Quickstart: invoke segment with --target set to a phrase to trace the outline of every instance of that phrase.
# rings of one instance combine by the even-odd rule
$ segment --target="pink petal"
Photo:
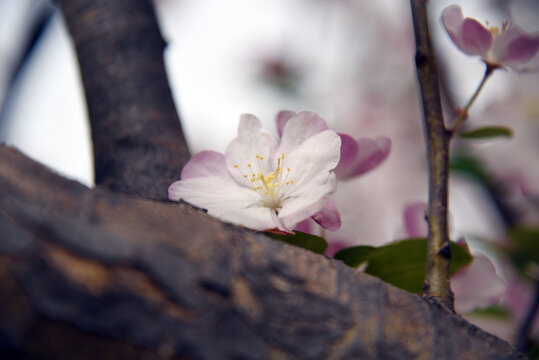
[[[331,130],[327,130],[310,137],[294,148],[290,152],[286,152],[280,148],[277,153],[286,153],[283,169],[291,168],[288,177],[288,181],[293,180],[293,184],[287,185],[287,192],[292,193],[307,191],[311,186],[319,186],[326,183],[330,172],[336,167],[339,161],[341,144],[339,136]]]
[[[455,44],[460,50],[469,55],[478,55],[485,56],[492,45],[492,35],[488,29],[475,19],[469,18],[463,18],[462,12],[460,6],[456,5],[451,5],[442,11],[442,22],[449,35]]]
[[[326,250],[325,255],[329,257],[333,257],[338,251],[351,246],[346,242],[342,241],[332,241],[328,243],[328,247]]]
[[[338,174],[340,178],[344,179],[359,176],[379,166],[389,155],[391,148],[391,139],[384,137],[375,139],[367,138],[361,138],[357,140],[358,150],[358,154],[356,158],[355,163],[348,171]]]
[[[449,35],[455,44],[459,47],[461,27],[462,27],[463,17],[461,8],[457,5],[451,5],[444,9],[442,13],[441,19],[444,26]]]
[[[292,150],[302,144],[304,141],[313,136],[328,129],[326,121],[316,113],[308,111],[303,111],[294,115],[287,121],[282,133],[279,151],[279,155],[282,153],[288,154]]]
[[[461,237],[457,239],[456,244],[468,253],[471,254],[471,252],[468,244],[465,238],[466,237]]]
[[[460,44],[458,44],[459,48],[465,53],[471,55],[478,55],[485,56],[489,49],[491,48],[493,40],[491,32],[475,19],[467,18],[462,23]]]
[[[285,111],[280,111],[276,116],[276,121],[278,133],[279,137],[281,137],[284,128],[289,119],[295,115],[296,113],[293,111],[283,110]]]
[[[237,138],[231,141],[225,152],[226,164],[229,171],[238,182],[250,187],[245,181],[242,174],[250,175],[248,164],[252,164],[256,169],[266,173],[272,170],[272,158],[275,152],[277,146],[275,140],[268,134],[261,131],[261,121],[253,115],[247,114],[243,114],[240,119]],[[257,160],[256,155],[263,157],[263,160]],[[240,168],[234,168],[236,164]]]
[[[472,263],[468,266],[460,270],[451,278],[451,287],[455,295],[455,307],[458,313],[464,313],[469,312],[478,307],[487,307],[496,304],[505,293],[507,285],[501,278],[497,276],[496,271],[492,263],[486,256],[480,255],[476,255]]]
[[[511,66],[517,66],[526,63],[536,55],[539,49],[539,37],[532,37],[525,34],[521,29],[514,27],[498,35],[494,40],[493,52],[498,62]]]
[[[341,155],[338,165],[335,169],[335,173],[339,176],[342,174],[345,174],[349,172],[355,164],[359,149],[356,140],[350,136],[346,134],[338,133],[341,139],[341,147],[340,151]]]
[[[225,155],[214,151],[203,151],[194,155],[183,168],[181,174],[181,179],[196,178],[210,176],[225,176],[229,173],[226,167]]]
[[[428,233],[428,226],[427,222],[425,218],[427,208],[427,204],[423,202],[417,202],[406,205],[403,215],[406,232],[408,237],[413,238],[418,238],[427,237]]]
[[[539,71],[539,51],[534,57],[525,63],[523,64],[516,65],[512,65],[512,68],[517,71],[522,72],[535,72]]]
[[[324,228],[329,230],[334,231],[340,228],[341,224],[341,219],[340,214],[337,208],[331,198],[327,197],[323,198],[324,203],[322,209],[318,212],[312,216],[312,219]]]
[[[336,186],[336,179],[334,174],[330,173],[325,183],[318,185],[305,186],[302,190],[302,192],[296,192],[293,197],[291,197],[283,201],[283,205],[278,215],[281,222],[286,228],[292,229],[300,222],[312,216],[321,210],[325,203],[324,197],[335,190]]]
[[[311,219],[307,219],[302,221],[295,226],[294,231],[298,231],[311,234],[313,230],[311,224]]]

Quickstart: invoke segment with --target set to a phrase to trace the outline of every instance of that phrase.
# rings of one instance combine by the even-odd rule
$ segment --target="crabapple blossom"
[[[502,67],[506,66],[518,71],[539,71],[539,34],[527,34],[521,28],[514,26],[508,21],[503,23],[501,29],[496,26],[485,26],[475,19],[468,17],[464,18],[460,6],[456,5],[452,5],[444,9],[441,19],[444,26],[449,35],[457,47],[466,54],[471,55],[480,55],[486,63],[492,67]]]
[[[268,134],[261,131],[261,121],[251,114],[241,115],[237,137],[228,145],[225,154],[212,151],[203,151],[192,157],[182,170],[181,179],[169,186],[169,199],[176,201],[183,200],[195,206],[206,209],[209,214],[222,220],[256,230],[271,230],[289,233],[300,222],[320,212],[328,206],[327,195],[336,189],[336,177],[333,170],[339,162],[341,141],[338,135],[329,129],[325,121],[316,113],[307,111],[292,115],[283,130],[279,144]],[[333,226],[333,221],[329,218],[329,226]],[[326,224],[325,220],[320,224]]]
[[[391,140],[386,137],[382,137],[374,139],[370,138],[363,138],[355,139],[346,134],[338,133],[341,139],[341,154],[339,163],[335,169],[335,173],[340,181],[357,177],[366,173],[380,165],[389,155],[391,148]],[[283,129],[287,122],[295,113],[292,111],[280,111],[276,117],[276,121],[279,134],[281,134]]]
[[[366,138],[355,139],[346,134],[338,133],[341,140],[340,159],[338,164],[334,171],[340,181],[357,177],[375,168],[383,162],[389,154],[391,147],[391,140],[385,137],[381,137],[376,139]],[[341,225],[341,218],[336,205],[331,197],[324,197],[325,205],[321,211],[311,217],[314,221],[324,228],[333,231],[339,229]],[[286,110],[278,113],[275,119],[279,136],[282,136],[283,131],[288,121],[297,114],[293,111]],[[308,231],[304,231],[311,233],[315,230],[309,226],[307,220]],[[315,127],[320,125],[314,123],[310,125]],[[295,230],[302,231],[299,228]],[[320,130],[315,128],[314,131]]]

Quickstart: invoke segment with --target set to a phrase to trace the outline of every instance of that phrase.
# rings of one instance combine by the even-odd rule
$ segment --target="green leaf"
[[[504,307],[497,305],[495,305],[490,307],[484,308],[477,308],[473,310],[470,314],[471,315],[486,317],[495,318],[503,320],[509,319],[510,316],[508,311]]]
[[[364,272],[378,277],[385,281],[405,290],[415,293],[421,292],[426,273],[427,241],[427,238],[407,239],[396,242],[380,247],[360,246],[341,250],[334,257],[343,261],[347,264],[354,267],[366,262],[369,264]],[[452,242],[450,242],[452,258],[450,271],[453,275],[457,270],[471,262],[472,256],[459,246]]]
[[[471,177],[483,185],[490,186],[491,182],[490,178],[481,162],[476,158],[469,155],[460,154],[456,154],[451,161],[450,165],[450,169],[461,173]]]
[[[469,131],[465,132],[458,133],[458,137],[473,139],[481,139],[495,137],[513,137],[513,132],[511,128],[500,126],[486,126],[488,127],[483,127]]]
[[[529,261],[539,263],[539,228],[534,228],[516,227],[509,230],[508,235],[513,240],[514,248],[512,252],[514,256],[518,257],[519,260],[525,261]]]
[[[351,267],[357,267],[363,263],[368,260],[368,256],[372,253],[370,252],[377,250],[377,248],[372,246],[354,246],[356,247],[351,247],[343,249],[337,252],[334,256],[334,258],[342,261],[346,264]]]
[[[321,237],[297,231],[296,230],[294,235],[286,235],[271,233],[267,233],[271,238],[293,245],[310,250],[316,253],[320,254],[324,254],[328,246],[327,242]]]

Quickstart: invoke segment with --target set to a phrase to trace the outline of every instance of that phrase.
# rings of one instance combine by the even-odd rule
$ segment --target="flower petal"
[[[511,66],[513,69],[519,72],[535,72],[539,71],[539,50],[534,57],[525,63],[524,64],[514,65]]]
[[[211,176],[228,176],[228,171],[226,167],[225,158],[223,154],[213,151],[203,151],[194,155],[183,168],[181,174],[181,179],[195,178]]]
[[[465,53],[471,55],[478,55],[485,56],[491,47],[492,46],[493,38],[491,32],[477,20],[469,18],[465,18],[462,24],[460,44],[459,48]]]
[[[416,238],[427,237],[428,233],[428,225],[425,216],[426,216],[427,204],[423,202],[417,202],[413,203],[407,204],[405,208],[403,213],[405,229],[408,237],[412,238]]]
[[[463,18],[462,11],[459,5],[451,5],[443,10],[441,19],[444,26],[449,35],[455,44],[460,50],[469,55],[478,55],[485,56],[492,45],[492,35],[489,30],[476,20],[471,18]]]
[[[324,204],[321,210],[312,216],[312,219],[324,228],[329,230],[334,231],[340,228],[341,224],[341,219],[340,214],[337,208],[332,200],[327,195],[323,199]]]
[[[269,172],[272,166],[271,160],[277,146],[274,139],[268,134],[261,131],[261,121],[253,115],[249,114],[243,114],[240,119],[240,123],[238,129],[238,136],[230,143],[225,152],[226,164],[233,177],[240,183],[250,188],[250,184],[244,178],[242,174],[248,173],[250,176],[250,171],[247,164],[252,164],[256,169],[265,173]],[[261,156],[264,160],[256,159],[257,155]],[[235,169],[234,165],[238,165],[239,169]]]
[[[324,197],[335,190],[336,186],[336,178],[334,173],[330,173],[325,183],[318,185],[313,185],[304,187],[301,192],[298,192],[291,197],[283,201],[282,209],[279,211],[278,216],[282,223],[286,228],[293,229],[297,224],[305,219],[310,217],[322,209],[325,203]]]
[[[491,261],[485,255],[476,255],[470,265],[458,271],[451,279],[451,287],[455,295],[455,307],[458,313],[464,313],[469,312],[478,307],[487,307],[493,305],[498,302],[505,293],[507,285],[501,278],[497,276],[496,271]]]
[[[295,226],[293,230],[311,234],[313,234],[313,229],[311,225],[311,220],[310,218],[300,222]]]
[[[463,19],[462,11],[459,5],[451,5],[444,9],[442,13],[441,19],[444,26],[449,35],[455,44],[460,48],[460,35]]]
[[[338,173],[340,179],[350,178],[359,176],[379,166],[388,156],[391,150],[391,140],[385,136],[377,139],[365,138],[361,138],[357,140],[358,150],[358,154],[353,167],[349,168],[347,172]]]
[[[279,137],[281,137],[285,126],[289,119],[295,115],[296,115],[296,112],[292,111],[284,110],[285,111],[280,111],[276,116],[276,121],[278,133]]]
[[[539,37],[533,37],[526,34],[518,27],[515,27],[503,32],[498,36],[495,39],[493,47],[493,54],[498,62],[513,67],[526,63],[536,55],[539,49]]]
[[[281,227],[276,217],[274,211],[261,205],[260,198],[257,193],[232,181],[223,181],[223,178],[216,176],[211,177],[197,178],[191,178],[174,182],[169,188],[169,196],[171,200],[183,200],[199,208],[207,209],[209,215],[216,217],[224,221],[240,225],[257,230],[263,230]]]
[[[287,154],[283,168],[290,168],[288,180],[292,180],[295,182],[287,187],[287,193],[296,192],[312,183],[320,185],[326,182],[329,172],[336,167],[339,161],[340,153],[340,137],[334,132],[330,130],[326,130],[307,139]],[[278,153],[284,152],[280,146]]]
[[[341,139],[340,158],[339,162],[335,170],[338,177],[347,173],[351,171],[356,162],[356,159],[358,155],[359,148],[356,140],[350,136],[346,134],[338,133]]]
[[[285,124],[282,134],[278,154],[285,153],[286,155],[295,148],[302,144],[307,139],[314,135],[329,129],[324,119],[316,113],[309,111],[302,111],[291,117]]]

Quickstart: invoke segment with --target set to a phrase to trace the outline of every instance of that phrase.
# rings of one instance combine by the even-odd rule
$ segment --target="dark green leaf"
[[[467,155],[460,154],[456,154],[451,161],[450,165],[450,169],[452,170],[471,177],[480,183],[486,186],[490,186],[491,182],[490,178],[481,162],[477,158]]]
[[[356,247],[351,247],[343,249],[337,252],[334,256],[334,258],[342,261],[346,264],[351,267],[356,267],[367,261],[368,257],[371,253],[373,251],[377,250],[377,248],[370,246],[354,246]]]
[[[481,139],[495,137],[513,137],[513,132],[511,128],[500,126],[486,126],[488,127],[483,127],[469,131],[465,132],[458,133],[458,137],[473,139]]]
[[[533,228],[515,227],[517,228],[510,229],[508,233],[510,238],[513,240],[514,249],[513,250],[513,255],[517,256],[519,260],[528,261],[539,263],[539,229]]]
[[[321,237],[297,231],[296,230],[294,235],[284,235],[272,233],[267,233],[271,238],[293,245],[307,249],[319,254],[324,254],[328,246],[327,242]]]
[[[341,250],[334,256],[351,266],[357,266],[365,262],[369,263],[365,272],[378,277],[385,281],[405,290],[416,293],[421,292],[426,273],[427,239],[423,238],[416,239],[407,239],[392,243],[378,248],[367,246],[361,246]],[[450,271],[453,275],[457,270],[471,262],[472,256],[459,246],[452,242],[451,247],[452,258]]]

